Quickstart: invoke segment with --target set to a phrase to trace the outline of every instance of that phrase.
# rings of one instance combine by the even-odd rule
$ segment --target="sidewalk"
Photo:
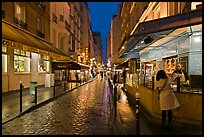
[[[151,117],[141,108],[140,109],[140,117],[139,122],[140,126],[139,135],[202,135],[202,126],[188,125],[189,124],[178,123],[173,121],[173,127],[170,129],[162,129],[161,126],[161,121],[162,120]],[[125,91],[120,88],[118,88],[118,93],[122,94],[121,95],[117,103],[117,119],[116,123],[120,125],[116,127],[117,129],[118,134],[129,135],[136,135],[136,112],[135,100]]]
[[[37,91],[37,104],[33,103],[32,102],[32,97],[30,96],[29,89],[24,89],[22,93],[22,111],[20,114],[20,91],[15,91],[4,93],[2,93],[2,124],[7,122],[19,116],[30,109],[31,109],[34,107],[36,107],[50,100],[58,97],[64,94],[67,94],[65,93],[75,89],[80,86],[87,83],[80,84],[82,85],[75,83],[70,83],[70,81],[67,85],[67,88],[65,92],[64,89],[64,85],[63,83],[59,84],[55,87],[55,97],[54,94],[54,87],[50,87],[38,86]],[[87,84],[89,82],[88,80]]]

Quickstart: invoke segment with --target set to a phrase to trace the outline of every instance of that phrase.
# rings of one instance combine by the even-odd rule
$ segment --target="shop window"
[[[49,56],[44,55],[40,55],[39,53],[38,58],[38,72],[49,72],[50,68],[50,65]]]
[[[6,73],[7,71],[7,64],[8,66],[7,59],[8,58],[7,51],[7,47],[3,46],[2,47],[2,73]]]
[[[17,55],[14,54],[14,72],[30,72],[30,53],[29,56],[26,56],[26,54],[24,55],[19,54]]]
[[[17,49],[14,49],[14,72],[30,72],[30,52]]]
[[[7,51],[7,47],[3,46],[2,47],[2,54],[3,52],[6,53]]]

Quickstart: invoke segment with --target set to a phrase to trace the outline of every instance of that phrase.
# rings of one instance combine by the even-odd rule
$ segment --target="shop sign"
[[[23,47],[24,45],[18,43],[14,43],[14,42],[8,40],[2,39],[2,46],[10,47],[19,49],[23,50]]]
[[[69,59],[70,58],[66,57],[50,52],[45,50],[38,49],[34,47],[28,46],[18,43],[8,40],[4,39],[2,39],[2,46],[11,47],[9,48],[14,48],[26,51],[37,53],[44,55],[46,55],[52,57],[65,59]]]

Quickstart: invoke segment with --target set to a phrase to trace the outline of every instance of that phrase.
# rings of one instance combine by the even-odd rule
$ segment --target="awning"
[[[128,64],[128,60],[125,61],[120,64],[116,66],[116,69],[129,68]]]
[[[52,62],[52,66],[53,70],[60,70],[65,69],[74,70],[89,69],[89,67],[90,66],[86,65],[72,61],[66,61],[68,62],[64,61],[66,62],[62,61],[64,62]]]
[[[2,46],[10,47],[19,49],[23,50],[37,53],[41,54],[45,54],[54,58],[56,58],[66,60],[70,60],[69,56],[61,50],[53,46],[52,45],[52,44],[37,36],[29,32],[18,27],[7,22],[3,20],[2,21]]]
[[[91,66],[87,65],[81,63],[77,63],[80,65],[81,65],[81,69],[90,69],[90,67]]]
[[[119,57],[122,58],[136,58],[134,59],[140,58],[139,53],[139,51],[133,52],[135,51],[132,51],[127,53],[121,54],[123,55]]]
[[[138,52],[143,49],[147,47],[152,43],[153,43],[162,38],[166,36],[175,30],[179,28],[191,26],[201,24],[202,22],[202,10],[196,10],[190,12],[162,18],[144,22],[139,23],[139,24],[134,33],[130,36],[126,38],[122,44],[125,47],[119,51],[119,57],[123,57],[124,54],[129,54],[129,52]]]

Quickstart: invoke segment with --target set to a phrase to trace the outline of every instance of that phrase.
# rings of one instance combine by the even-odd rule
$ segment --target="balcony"
[[[20,20],[15,17],[14,18],[14,24],[15,24],[19,26],[24,29],[27,29],[27,24],[25,23],[21,20]]]
[[[38,36],[42,38],[45,38],[45,34],[38,30],[36,30]]]
[[[39,5],[39,8],[43,9],[45,12],[45,6],[44,2],[39,2],[38,7]]]

